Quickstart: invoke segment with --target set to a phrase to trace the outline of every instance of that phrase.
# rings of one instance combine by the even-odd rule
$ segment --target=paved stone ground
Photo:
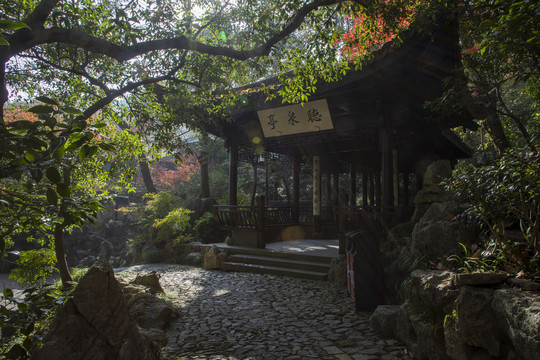
[[[124,271],[132,274],[143,271],[157,270],[162,276],[160,281],[167,294],[167,298],[180,308],[181,316],[168,330],[169,344],[164,350],[165,357],[171,359],[330,359],[355,359],[359,360],[382,359],[386,360],[409,359],[405,347],[393,340],[384,340],[376,336],[369,326],[370,313],[355,313],[353,303],[346,291],[338,290],[330,283],[269,275],[212,271],[180,265],[158,265],[132,266]]]

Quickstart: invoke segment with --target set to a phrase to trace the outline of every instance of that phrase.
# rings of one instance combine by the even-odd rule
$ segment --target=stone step
[[[284,252],[272,251],[267,249],[251,248],[246,247],[232,246],[224,244],[213,244],[209,245],[201,245],[204,247],[208,248],[212,246],[216,246],[220,249],[226,252],[230,255],[247,255],[269,257],[283,259],[294,259],[292,260],[311,262],[325,264],[330,264],[332,257],[327,256],[309,255],[294,252]]]
[[[265,265],[251,264],[232,262],[226,261],[228,262],[223,263],[223,270],[230,271],[247,272],[263,274],[267,274],[280,275],[301,278],[316,280],[328,280],[328,273],[326,272],[310,271],[306,270],[292,269],[285,268]]]
[[[328,263],[324,262],[325,263],[310,261],[298,260],[295,258],[283,258],[268,256],[263,256],[244,254],[234,254],[229,257],[229,262],[249,264],[262,265],[282,268],[313,271],[323,273],[328,273],[330,267]]]

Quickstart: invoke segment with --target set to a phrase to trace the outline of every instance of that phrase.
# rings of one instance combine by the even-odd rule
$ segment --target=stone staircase
[[[280,252],[263,249],[229,246],[219,246],[221,250],[225,251],[229,256],[228,260],[222,264],[222,269],[226,271],[232,271],[279,275],[318,280],[327,280],[332,257],[326,256],[319,256],[296,253]]]

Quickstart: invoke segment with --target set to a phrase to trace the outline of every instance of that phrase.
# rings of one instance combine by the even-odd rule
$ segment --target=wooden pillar
[[[339,177],[339,173],[337,172],[333,174],[333,182],[332,191],[336,203],[339,203],[340,195]]]
[[[237,194],[238,172],[238,145],[234,143],[230,144],[229,159],[229,205],[237,205]]]
[[[368,174],[367,172],[363,172],[362,175],[362,203],[363,207],[367,208],[368,206]]]
[[[374,172],[375,182],[375,194],[376,192],[375,199],[376,203],[375,205],[379,208],[381,208],[382,204],[382,189],[381,178],[381,174],[380,172],[376,172],[375,174]]]
[[[398,153],[397,149],[393,149],[392,153],[393,175],[393,203],[395,207],[399,206],[399,174],[398,157]]]
[[[314,227],[314,231],[317,235],[321,233],[321,225],[320,221],[321,211],[321,161],[320,156],[313,156],[313,211]]]
[[[376,206],[375,199],[375,174],[374,172],[369,174],[369,203],[371,207],[375,207]]]
[[[357,205],[357,186],[356,181],[357,183],[356,176],[356,168],[354,164],[350,164],[350,193],[349,206],[354,209]]]
[[[380,147],[381,155],[381,183],[382,200],[381,204],[383,208],[387,208],[393,205],[393,160],[392,158],[393,154],[391,146],[391,132],[388,125],[386,125],[382,127],[381,126],[379,139],[381,148]],[[388,123],[389,119],[385,119],[385,123]]]
[[[327,207],[331,207],[332,205],[332,192],[331,173],[329,169],[330,168],[327,168],[325,178],[326,176],[326,190],[325,194],[326,200],[326,205]]]
[[[266,210],[265,203],[265,196],[261,195],[256,197],[256,230],[257,234],[256,243],[257,248],[265,248],[265,236],[264,238],[265,230],[265,222],[266,224],[265,215],[266,215],[265,208]]]
[[[300,208],[299,203],[300,205],[300,173],[301,161],[300,157],[296,156],[293,159],[293,193],[292,200],[293,204],[292,208],[293,222],[295,223],[299,223]]]
[[[264,162],[265,172],[265,204],[267,207],[269,199],[270,196],[269,191],[269,161],[268,156],[265,156]]]

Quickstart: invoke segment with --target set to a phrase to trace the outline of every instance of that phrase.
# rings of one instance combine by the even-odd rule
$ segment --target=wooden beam
[[[356,168],[354,164],[350,164],[350,196],[349,203],[350,207],[355,208],[357,203],[357,186],[356,181],[357,183],[356,176]]]
[[[238,173],[238,145],[235,143],[231,143],[229,151],[229,205],[237,205],[237,195]]]
[[[368,206],[368,180],[368,173],[364,171],[362,174],[362,205],[367,208]]]
[[[399,178],[398,157],[398,150],[393,148],[392,153],[393,175],[393,202],[394,206],[399,206]]]
[[[301,161],[300,157],[296,156],[293,159],[293,194],[292,199],[293,205],[292,210],[293,208],[293,219],[294,223],[299,223],[299,215],[300,209],[299,205],[300,201],[300,175]]]
[[[313,156],[313,216],[321,216],[321,161],[320,156]]]

